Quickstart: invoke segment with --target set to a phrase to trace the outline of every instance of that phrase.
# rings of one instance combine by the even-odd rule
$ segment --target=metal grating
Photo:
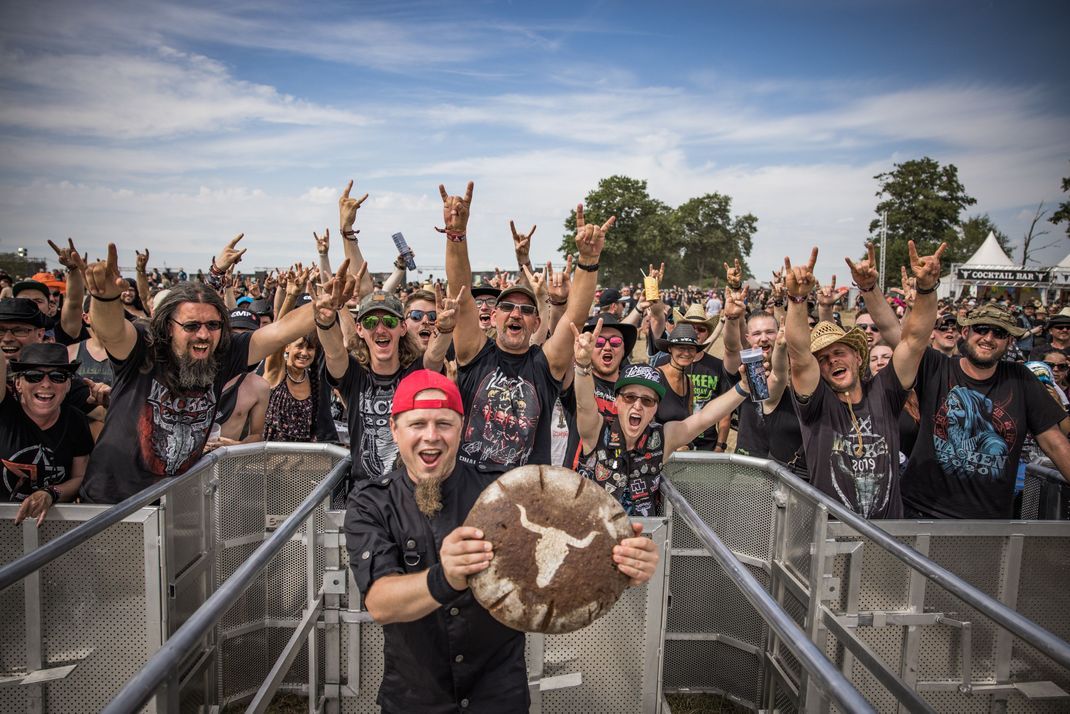
[[[374,623],[356,625],[344,625],[342,633],[342,665],[349,660],[347,627],[360,627],[360,674],[359,697],[342,697],[341,710],[344,714],[377,714],[380,710],[376,702],[378,690],[383,674],[383,648],[384,644],[382,628]],[[347,682],[352,689],[359,689],[356,682]],[[345,671],[343,666],[343,677]]]
[[[763,647],[765,632],[764,621],[714,560],[705,556],[684,556],[674,555],[671,579],[673,606],[669,609],[666,630],[673,633],[714,633],[727,635],[757,647]],[[767,586],[767,576],[763,570],[750,566],[744,566],[763,586]]]
[[[813,532],[816,513],[815,507],[796,492],[792,491],[788,493],[785,517],[787,532],[785,551],[780,558],[804,586],[809,586],[811,562],[811,550],[813,543]]]
[[[682,640],[670,640],[665,642],[665,675],[664,687],[669,690],[683,688],[700,691],[705,690],[717,690],[733,694],[752,702],[760,701],[761,671],[759,657],[717,641]]]

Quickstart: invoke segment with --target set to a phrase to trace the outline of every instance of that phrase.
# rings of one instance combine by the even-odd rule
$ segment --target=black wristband
[[[120,299],[121,295],[117,295],[110,298],[103,298],[96,295],[90,294],[90,297],[94,300],[101,302],[110,302]]]
[[[323,325],[314,319],[314,322],[317,328],[324,330],[329,330],[333,328],[338,322],[338,317],[337,313],[335,313],[333,322],[328,325]]]
[[[940,284],[939,278],[936,283],[932,287],[927,289],[923,289],[919,287],[914,288],[917,295],[926,295],[931,294],[939,288]]]
[[[577,262],[576,265],[577,268],[588,272],[596,272],[599,268],[599,263],[589,264],[590,265]]]
[[[455,590],[449,583],[444,573],[444,570],[439,562],[430,567],[428,571],[427,580],[428,589],[431,596],[440,604],[445,605],[453,601],[465,591],[463,590]]]

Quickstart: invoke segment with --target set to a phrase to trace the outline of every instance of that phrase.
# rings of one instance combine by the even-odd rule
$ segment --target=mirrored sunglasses
[[[368,330],[375,330],[381,321],[384,326],[390,329],[396,328],[400,323],[400,319],[393,315],[366,315],[361,321],[361,325]]]
[[[624,343],[623,338],[619,336],[613,336],[608,338],[599,336],[595,341],[595,348],[603,348],[608,343],[611,348],[620,348]]]
[[[430,322],[437,322],[437,311],[427,311],[414,309],[409,311],[407,318],[415,322],[419,322],[426,316]]]
[[[60,370],[45,371],[41,370],[26,370],[17,374],[30,383],[39,383],[47,376],[52,383],[59,384],[66,383],[71,377],[71,372]]]

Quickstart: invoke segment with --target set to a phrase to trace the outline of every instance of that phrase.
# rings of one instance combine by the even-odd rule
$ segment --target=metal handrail
[[[328,453],[335,448],[340,456],[348,454],[348,450],[329,444],[300,444],[276,442],[258,442],[220,448],[203,456],[185,473],[177,477],[163,479],[158,483],[125,499],[25,555],[0,567],[0,592],[14,584],[138,510],[153,503],[173,489],[194,478],[226,456],[239,456],[268,451],[284,450],[288,453]]]
[[[1027,464],[1025,470],[1026,474],[1035,476],[1049,482],[1054,485],[1065,487],[1070,487],[1070,482],[1063,478],[1061,473],[1056,469],[1043,463],[1038,463],[1034,464]]]
[[[113,714],[139,711],[148,701],[160,685],[174,673],[187,655],[225,614],[283,548],[320,502],[328,498],[336,485],[349,472],[351,459],[348,455],[334,466],[324,479],[278,527],[186,621],[147,662],[139,672],[126,682],[103,712]]]
[[[686,522],[711,555],[736,585],[747,600],[759,613],[789,650],[807,671],[812,681],[835,702],[842,712],[875,712],[873,708],[842,673],[817,647],[791,617],[747,570],[731,551],[699,516],[666,477],[660,486],[664,497]]]
[[[780,464],[752,457],[733,454],[713,456],[694,452],[682,452],[673,455],[672,460],[694,463],[728,462],[775,472],[788,487],[827,508],[830,514],[896,557],[907,565],[971,606],[990,619],[1063,666],[1070,667],[1070,644],[1004,604],[994,599],[956,575],[910,548],[903,545],[887,533],[804,481]]]

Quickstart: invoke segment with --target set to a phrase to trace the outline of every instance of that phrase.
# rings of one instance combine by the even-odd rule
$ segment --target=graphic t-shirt
[[[147,372],[142,371],[148,349],[145,327],[135,324],[137,336],[134,347],[124,361],[112,359],[115,375],[105,424],[92,454],[81,494],[86,501],[100,503],[116,503],[154,484],[159,478],[177,476],[188,470],[201,456],[212,427],[223,386],[232,378],[248,369],[248,356],[251,333],[232,335],[229,352],[218,356],[220,367],[211,386],[173,392],[158,379],[158,366]]]
[[[62,404],[56,423],[44,431],[26,415],[13,391],[8,391],[0,405],[0,502],[20,502],[35,490],[57,485],[70,479],[74,458],[87,455],[93,450],[93,441],[86,416],[74,409]]]
[[[541,347],[533,346],[520,356],[502,351],[489,339],[474,360],[458,368],[458,382],[466,414],[459,459],[483,472],[502,473],[526,464],[551,464],[551,409],[561,390],[561,382],[553,377]]]
[[[821,378],[813,395],[803,403],[791,392],[801,426],[807,466],[811,484],[865,518],[901,518],[903,513],[899,479],[899,440],[898,417],[909,392],[902,387],[894,369],[890,365],[873,378],[862,383],[862,400],[849,408]]]
[[[568,441],[565,453],[565,459],[561,465],[574,470],[578,468],[581,456],[581,442],[576,424],[576,410],[575,381],[562,391],[559,401],[563,408],[568,431]],[[616,415],[616,406],[614,390],[616,383],[604,379],[592,372],[592,378],[594,385],[595,400],[599,413],[604,417]]]
[[[616,416],[604,417],[597,444],[583,446],[586,453],[582,456],[578,472],[585,477],[593,480],[617,500],[627,514],[648,517],[658,515],[661,498],[660,489],[664,451],[664,428],[660,423],[652,422],[638,438],[633,450],[627,450],[624,437],[620,430]]]
[[[702,353],[691,366],[689,376],[691,383],[691,412],[681,417],[674,416],[663,418],[660,406],[657,420],[663,423],[697,413],[711,401],[732,387],[724,377],[724,368],[722,360],[707,353]],[[692,449],[713,451],[716,447],[718,439],[717,427],[714,425],[694,439],[690,445]],[[655,367],[667,364],[669,360],[669,353],[659,353],[652,358],[650,364]],[[666,393],[671,400],[671,389]]]
[[[950,358],[930,348],[923,358],[916,387],[922,419],[918,437],[903,477],[903,498],[907,505],[931,517],[946,518],[1012,518],[1014,482],[1026,433],[1039,434],[1058,424],[1065,416],[1063,409],[1048,393],[1044,386],[1024,365],[1000,360],[993,377],[982,381],[972,379],[962,371],[959,357]]]
[[[379,375],[364,367],[350,355],[346,373],[338,380],[333,379],[327,371],[328,381],[345,397],[348,406],[347,417],[352,457],[349,488],[358,481],[369,478],[379,478],[394,470],[399,447],[394,440],[389,427],[393,398],[398,384],[409,373],[423,368],[422,358],[417,359],[407,367],[402,368],[390,375]]]

